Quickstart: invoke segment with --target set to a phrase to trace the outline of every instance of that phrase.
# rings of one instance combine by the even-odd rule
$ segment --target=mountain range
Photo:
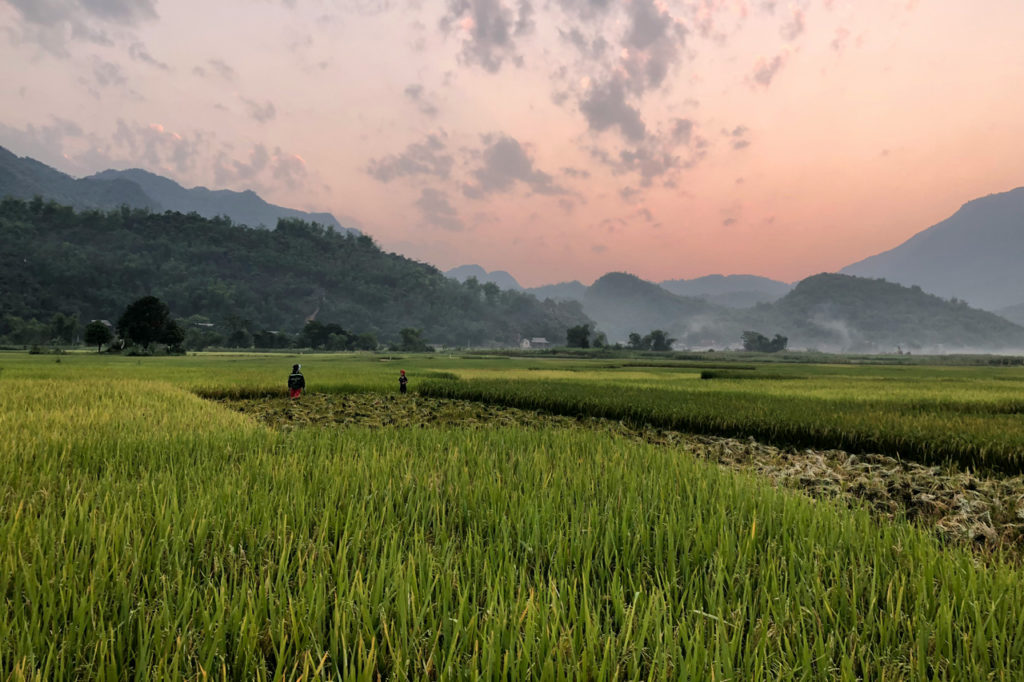
[[[140,169],[108,170],[83,178],[77,179],[28,157],[19,157],[0,146],[0,198],[7,196],[27,200],[37,196],[80,210],[96,209],[109,210],[123,206],[159,212],[168,210],[184,213],[194,212],[205,218],[227,216],[235,223],[257,228],[273,228],[282,217],[318,223],[339,232],[352,232],[358,236],[360,232],[353,228],[345,228],[329,213],[312,213],[270,204],[252,191],[212,190],[202,187],[187,189],[170,179]]]
[[[744,330],[756,331],[770,337],[780,334],[788,338],[790,348],[851,352],[893,352],[900,348],[913,352],[984,351],[1020,352],[1024,347],[1024,328],[991,312],[972,308],[962,301],[949,301],[925,292],[920,287],[908,287],[878,279],[868,279],[827,272],[804,279],[779,300],[745,309],[730,308],[696,298],[678,296],[659,286],[624,273],[609,273],[595,282],[586,292],[582,309],[613,342],[624,342],[632,331],[643,335],[655,328],[663,330],[685,347],[737,347]]]
[[[106,219],[66,213],[58,204],[84,210],[141,209],[124,215],[129,223],[144,223],[164,211],[191,251],[169,261],[166,254],[175,252],[165,240],[125,233],[132,246],[123,263],[97,254],[118,287],[102,279],[93,284],[103,295],[90,304],[85,296],[76,311],[100,314],[93,304],[111,307],[119,300],[119,285],[127,292],[163,285],[196,316],[211,308],[222,316],[241,300],[256,324],[293,328],[318,310],[387,336],[397,333],[400,318],[380,324],[390,301],[400,301],[411,321],[431,329],[447,343],[513,342],[518,335],[542,335],[560,341],[560,324],[589,320],[613,342],[626,340],[630,334],[663,329],[687,346],[735,347],[744,330],[788,336],[792,347],[812,347],[824,350],[889,351],[897,346],[920,350],[1016,350],[1024,347],[1024,269],[1016,263],[1024,249],[1024,188],[971,201],[950,217],[891,250],[850,265],[839,274],[818,274],[794,285],[751,275],[716,275],[651,283],[626,273],[608,273],[588,287],[577,280],[525,289],[506,271],[489,272],[477,265],[462,266],[444,274],[464,284],[444,294],[446,300],[407,306],[422,293],[403,289],[401,283],[448,291],[430,273],[381,256],[372,241],[320,245],[362,274],[369,288],[331,272],[341,263],[318,262],[319,274],[263,301],[237,290],[224,275],[239,276],[244,258],[261,259],[269,244],[256,244],[257,255],[241,257],[230,244],[234,240],[252,243],[251,231],[222,232],[237,225],[286,228],[273,243],[359,236],[326,213],[308,213],[269,204],[254,193],[186,187],[144,170],[106,171],[80,180],[0,147],[0,197],[43,198],[49,208],[29,202],[15,222],[30,225],[29,233],[14,232],[21,254],[49,254],[55,267],[45,278],[27,286],[16,274],[18,260],[11,260],[0,312],[37,315],[59,312],[61,296],[77,290],[66,271],[84,276],[90,267],[91,243],[74,246],[78,234],[73,228],[60,243],[31,226],[42,219],[68,227]],[[497,309],[532,311],[512,324],[479,324],[452,316],[463,298],[463,315],[494,316],[466,302],[478,299]],[[174,276],[163,284],[142,276],[140,262]],[[439,327],[419,313],[444,308],[446,318]],[[374,267],[391,273],[393,281],[376,276]],[[163,250],[163,262],[150,251]],[[1000,312],[1007,320],[977,307]]]
[[[715,304],[733,308],[742,308],[776,300],[792,289],[793,285],[763,277],[751,275],[726,275],[715,274],[688,280],[684,279],[668,280],[657,283],[661,288],[680,296],[698,298]],[[504,289],[527,291],[542,299],[583,301],[588,287],[577,280],[528,288],[524,288],[510,273],[501,270],[489,272],[479,265],[472,264],[457,267],[445,272],[447,276],[461,282],[473,276],[481,283],[491,282]]]

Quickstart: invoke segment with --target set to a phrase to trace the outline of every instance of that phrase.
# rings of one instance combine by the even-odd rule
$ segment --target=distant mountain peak
[[[481,284],[489,282],[493,283],[505,290],[523,291],[523,288],[513,276],[506,271],[500,270],[489,272],[479,265],[475,264],[467,264],[450,269],[444,273],[448,278],[463,282],[472,277],[476,278]]]
[[[140,168],[121,170],[106,170],[84,178],[77,179],[29,157],[20,157],[0,146],[0,198],[7,196],[27,200],[37,196],[79,209],[113,210],[123,205],[157,211],[195,212],[204,217],[228,216],[234,223],[273,229],[280,218],[295,218],[331,227],[340,232],[361,233],[353,228],[345,228],[329,213],[312,213],[269,204],[253,191],[211,190],[201,187],[186,189],[173,180]]]
[[[118,178],[128,179],[139,185],[144,192],[162,205],[165,209],[187,213],[193,211],[206,218],[224,215],[230,217],[234,223],[255,227],[274,228],[280,218],[293,218],[321,224],[339,231],[360,234],[355,228],[345,228],[329,213],[312,213],[271,204],[250,189],[239,191],[222,189],[213,190],[200,186],[187,189],[173,180],[142,169],[135,168],[121,171],[107,170],[89,177],[106,181]]]
[[[871,278],[880,278],[906,285],[918,285],[925,290],[946,298],[955,297],[991,311],[1024,302],[1024,268],[1020,268],[1020,254],[1024,252],[1024,187],[967,201],[950,217],[914,235],[896,247],[844,267],[840,273]]]

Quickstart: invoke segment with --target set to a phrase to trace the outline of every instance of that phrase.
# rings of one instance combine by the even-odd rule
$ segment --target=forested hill
[[[839,349],[888,352],[897,345],[905,349],[938,351],[961,350],[1019,350],[1024,348],[1024,328],[994,314],[969,307],[963,300],[946,300],[928,293],[916,286],[906,287],[879,279],[868,279],[839,274],[824,273],[804,279],[788,294],[774,304],[759,307],[751,311],[753,319],[762,314],[766,328],[787,335],[794,346],[814,346],[824,349]]]
[[[137,209],[79,212],[50,202],[7,199],[0,202],[0,318],[48,319],[56,313],[77,316],[81,323],[94,319],[116,320],[127,304],[146,294],[164,299],[175,317],[202,316],[215,323],[244,324],[252,334],[262,330],[299,331],[308,319],[337,324],[351,332],[376,334],[381,341],[396,339],[401,328],[421,328],[424,342],[454,345],[518,342],[522,336],[564,340],[566,328],[589,322],[577,302],[541,302],[530,295],[478,284],[474,279],[464,285],[449,279],[434,267],[380,250],[369,237],[338,233],[332,229],[295,220],[281,220],[274,231],[232,225],[229,219],[205,219],[197,214],[155,213]]]

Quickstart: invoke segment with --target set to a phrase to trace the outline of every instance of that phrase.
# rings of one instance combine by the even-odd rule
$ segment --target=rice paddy
[[[2,355],[0,359],[0,674],[3,679],[732,679],[1020,679],[1024,664],[1024,596],[1016,553],[1017,443],[1024,438],[1016,403],[1024,376],[1019,368],[771,366],[794,379],[703,379],[694,367],[608,367],[597,361],[355,356],[205,356],[173,358]],[[796,437],[817,414],[865,434],[874,415],[899,415],[870,428],[901,427],[897,443],[914,443],[917,463],[842,447],[848,434],[818,429],[836,439],[810,450]],[[294,403],[279,397],[291,362],[301,360],[311,391]],[[679,428],[702,401],[705,414],[732,413],[719,432]],[[790,420],[755,442],[740,428],[745,418]],[[413,394],[397,397],[397,368],[408,370]]]

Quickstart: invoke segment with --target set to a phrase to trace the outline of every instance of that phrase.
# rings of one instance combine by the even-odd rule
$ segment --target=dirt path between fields
[[[886,518],[903,516],[923,526],[933,528],[942,540],[969,545],[985,554],[1002,549],[1019,557],[1024,551],[1024,476],[984,476],[951,468],[927,466],[875,454],[855,455],[844,451],[779,448],[747,439],[697,435],[652,428],[636,429],[614,421],[585,417],[575,418],[461,400],[377,394],[310,394],[295,402],[283,397],[217,401],[277,428],[366,426],[371,427],[441,427],[490,428],[496,426],[586,428],[657,445],[684,449],[698,457],[735,470],[756,473],[781,486],[801,490],[816,498],[839,498],[851,504],[864,503],[876,514]]]

